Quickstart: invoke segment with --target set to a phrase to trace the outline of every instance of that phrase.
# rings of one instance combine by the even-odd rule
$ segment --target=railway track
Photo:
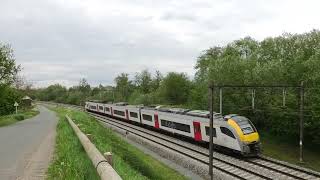
[[[190,148],[183,146],[179,145],[179,144],[172,141],[168,141],[167,139],[162,137],[156,136],[150,133],[146,133],[141,130],[137,128],[134,128],[129,125],[125,125],[124,123],[118,123],[117,120],[111,120],[111,118],[106,118],[100,115],[97,115],[93,113],[89,113],[101,122],[105,123],[112,126],[126,131],[127,132],[148,140],[157,144],[184,155],[192,159],[200,162],[207,165],[209,165],[208,156],[202,153],[195,151]],[[231,162],[214,157],[213,167],[217,169],[234,177],[238,179],[273,179],[266,176],[260,174],[247,168],[241,166],[235,165]]]
[[[241,159],[229,156],[220,153],[214,152],[214,160],[219,162],[218,164],[214,163],[219,166],[215,168],[224,167],[221,169],[226,169],[225,164],[229,165],[252,174],[253,175],[263,179],[308,179],[320,179],[320,175],[318,173],[297,168],[293,166],[289,166],[287,165],[262,158],[246,159]],[[153,141],[157,143],[164,141],[172,143],[172,146],[168,147],[173,150],[175,149],[171,147],[181,147],[188,151],[181,151],[183,152],[187,152],[194,155],[191,157],[198,161],[195,157],[205,156],[206,161],[202,163],[208,164],[209,151],[206,149],[189,143],[183,142],[174,138],[136,126],[122,121],[116,120],[92,113],[89,114],[99,118],[99,120],[104,122],[108,121],[107,123],[135,134],[140,133],[139,136],[144,138],[152,136],[159,139],[161,141]],[[246,175],[244,179],[253,179],[257,177],[251,177]],[[233,171],[235,169],[227,168]],[[240,171],[236,174],[242,174]],[[230,174],[230,171],[227,172]]]
[[[214,151],[214,160],[213,164],[215,168],[234,177],[238,179],[309,179],[320,179],[320,173],[306,169],[268,158],[264,157],[254,158],[248,159],[244,159],[233,157],[220,153]],[[93,113],[88,113],[101,122],[108,124],[111,126],[121,129],[140,137],[156,143],[167,148],[177,152],[202,163],[208,165],[209,153],[208,149],[200,147],[196,145],[182,141],[172,137],[134,125],[129,123]],[[74,106],[62,105],[65,106],[83,110],[83,108],[78,106]]]

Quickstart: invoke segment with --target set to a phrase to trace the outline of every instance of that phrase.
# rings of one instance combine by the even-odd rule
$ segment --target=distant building
[[[32,102],[32,99],[28,96],[24,96],[26,97],[23,97],[21,101],[21,105],[24,106],[28,107],[31,106]]]

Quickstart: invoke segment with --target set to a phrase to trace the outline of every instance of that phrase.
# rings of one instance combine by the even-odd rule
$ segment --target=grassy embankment
[[[55,157],[53,162],[50,166],[48,172],[49,179],[96,179],[98,178],[94,168],[91,163],[76,136],[66,120],[64,116],[67,114],[74,120],[76,124],[81,124],[80,129],[87,134],[92,134],[93,138],[92,141],[101,152],[111,151],[113,154],[114,168],[123,179],[182,179],[186,179],[184,176],[169,168],[159,161],[137,149],[137,148],[129,144],[118,136],[111,130],[102,126],[90,116],[83,112],[75,111],[62,108],[53,108],[58,114],[60,118],[57,129],[58,137],[57,135]]]
[[[2,116],[0,116],[0,127],[2,126],[6,126],[23,120],[28,119],[39,114],[39,111],[32,107],[33,108],[29,108],[21,110],[18,111],[18,114],[14,114]]]
[[[304,149],[304,163],[300,163],[299,160],[299,146],[297,140],[293,140],[286,138],[288,137],[283,137],[273,136],[269,134],[264,132],[260,132],[262,144],[263,152],[264,155],[277,159],[291,163],[308,168],[318,171],[320,171],[320,149],[319,147],[315,147],[305,146]]]

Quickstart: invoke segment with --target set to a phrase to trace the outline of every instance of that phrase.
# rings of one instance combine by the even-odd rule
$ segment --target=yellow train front
[[[256,156],[260,154],[261,150],[261,145],[259,135],[256,129],[252,123],[248,118],[242,116],[234,115],[229,115],[224,117],[224,118],[228,124],[230,129],[233,129],[233,132],[235,132],[241,151],[241,154],[245,156]]]

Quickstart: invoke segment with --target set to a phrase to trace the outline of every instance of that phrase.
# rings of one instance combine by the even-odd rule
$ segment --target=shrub
[[[14,118],[19,121],[24,120],[24,115],[22,115],[18,114],[20,115],[15,115]]]

